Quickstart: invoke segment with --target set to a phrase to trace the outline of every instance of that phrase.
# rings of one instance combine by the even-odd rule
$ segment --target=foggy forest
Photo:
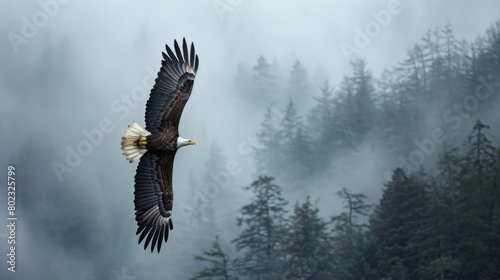
[[[2,183],[0,216],[7,226],[0,226],[1,279],[131,280],[136,279],[348,279],[438,279],[443,280],[500,279],[500,3],[496,1],[438,1],[434,4],[408,1],[334,1],[315,4],[297,0],[267,4],[263,1],[219,1],[172,3],[174,1],[83,3],[79,1],[43,0],[29,4],[1,1],[0,86]],[[159,67],[164,46],[184,37],[195,45],[201,63],[191,96],[179,123],[181,136],[196,139],[198,145],[180,150],[176,156],[173,179],[174,193],[173,228],[160,253],[147,251],[137,241],[133,197],[136,163],[129,164],[120,152],[120,137],[132,120],[144,125],[144,108]],[[7,179],[9,166],[15,167],[16,232],[9,230]],[[8,270],[11,247],[12,231],[16,235],[15,272]],[[39,14],[47,13],[46,21],[40,23]]]

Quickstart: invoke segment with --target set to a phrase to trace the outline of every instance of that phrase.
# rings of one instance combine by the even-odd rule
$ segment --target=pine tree
[[[365,219],[368,215],[371,206],[366,202],[366,196],[362,194],[353,194],[344,188],[336,193],[342,202],[344,211],[337,215],[331,218],[334,225],[333,234],[334,246],[336,254],[335,257],[335,267],[334,274],[337,279],[355,279],[354,268],[359,265],[361,252],[357,247],[361,241],[362,235],[367,226]]]
[[[280,124],[279,130],[281,131],[281,135],[286,139],[284,140],[289,140],[293,138],[296,134],[301,121],[300,116],[297,110],[295,103],[292,99],[289,99],[284,112],[283,117]]]
[[[302,205],[296,204],[293,215],[289,218],[289,230],[285,252],[291,257],[287,262],[287,273],[292,274],[303,279],[327,279],[332,265],[332,255],[333,249],[330,243],[330,237],[328,233],[328,223],[323,220],[319,215],[319,209],[311,203],[309,196]]]
[[[443,81],[445,85],[446,90],[447,100],[451,101],[453,100],[458,89],[462,88],[462,86],[456,86],[455,82],[458,82],[457,76],[459,75],[459,70],[461,61],[460,56],[460,46],[453,33],[453,29],[450,22],[449,22],[442,28],[441,33],[442,43],[441,48],[443,51],[444,73]]]
[[[417,45],[408,51],[408,58],[399,65],[396,70],[400,76],[398,80],[398,84],[397,88],[399,89],[398,97],[401,107],[398,116],[407,122],[404,125],[408,126],[409,131],[406,132],[410,138],[421,135],[423,129],[421,125],[425,117],[423,113],[428,107],[429,103],[427,89],[425,85],[427,82],[425,70],[425,62],[422,64],[419,57],[421,50],[420,46]],[[412,139],[404,139],[408,141]]]
[[[500,71],[500,20],[498,20],[490,26],[486,31],[485,35],[481,36],[475,41],[474,46],[476,51],[476,55],[473,66],[475,69],[475,75],[473,80],[476,81],[479,76],[481,76],[485,78],[491,76],[489,75],[494,75]]]
[[[284,139],[280,126],[283,118],[281,112],[274,110],[272,106],[269,106],[266,112],[260,128],[256,136],[258,144],[255,148],[254,158],[255,158],[257,172],[263,174],[275,174],[280,175],[283,157],[281,148],[284,143]]]
[[[415,111],[412,105],[412,101],[406,90],[405,82],[405,78],[401,76],[401,71],[398,69],[393,71],[385,71],[382,77],[379,81],[379,93],[380,101],[379,118],[378,122],[379,126],[379,136],[383,141],[385,149],[395,156],[408,153],[412,148],[412,140],[415,139]]]
[[[448,211],[445,211],[446,217],[446,226],[449,231],[447,235],[452,245],[451,246],[452,254],[455,254],[456,248],[455,244],[459,243],[461,233],[460,228],[460,222],[462,214],[459,207],[459,203],[460,193],[459,189],[460,181],[460,174],[463,164],[462,156],[458,154],[458,148],[453,148],[442,155],[438,164],[439,170],[438,176],[436,184],[442,188],[442,194],[441,199],[445,201],[443,203],[449,207]]]
[[[258,145],[255,149],[255,158],[258,172],[273,174],[285,182],[292,184],[302,184],[310,174],[311,168],[310,164],[311,160],[310,140],[306,132],[293,100],[289,99],[285,109],[282,111],[276,111],[270,106],[267,111],[264,119],[261,124],[261,128],[257,134]]]
[[[289,165],[290,172],[287,177],[290,183],[296,186],[300,187],[304,187],[313,175],[314,169],[312,165],[314,162],[313,153],[313,149],[311,145],[311,140],[309,136],[306,132],[306,128],[300,123],[293,138],[290,141],[290,153],[288,157],[289,159],[288,165]]]
[[[380,277],[391,277],[397,279],[416,279],[420,260],[413,258],[416,254],[415,248],[416,242],[415,230],[422,219],[422,213],[425,206],[423,187],[421,183],[417,180],[415,176],[407,176],[403,170],[399,168],[394,171],[391,182],[386,184],[380,204],[376,207],[370,223],[370,230],[380,245],[378,254],[384,257],[379,261],[377,269]]]
[[[459,205],[460,209],[463,213],[461,227],[463,231],[459,247],[461,257],[463,265],[462,271],[465,278],[476,277],[487,279],[494,279],[499,277],[500,273],[499,267],[500,233],[496,231],[497,227],[499,210],[498,201],[499,196],[497,188],[498,184],[497,153],[486,133],[489,127],[478,120],[475,125],[465,145],[468,149],[464,161],[464,167],[461,171],[459,190],[460,194]]]
[[[209,250],[204,250],[202,255],[197,255],[193,258],[198,261],[204,262],[209,264],[209,266],[198,272],[191,278],[192,280],[205,279],[221,279],[226,280],[237,279],[231,275],[230,261],[227,255],[221,248],[219,242],[219,238],[220,237],[216,236],[212,244],[212,248]]]
[[[375,91],[371,72],[366,69],[366,63],[362,60],[355,60],[350,63],[353,69],[353,75],[349,77],[344,77],[341,83],[336,97],[333,101],[334,112],[332,125],[335,129],[335,136],[332,144],[335,150],[340,150],[352,147],[363,142],[368,133],[372,133],[377,121],[377,112],[374,100],[374,95]]]
[[[311,98],[311,88],[308,80],[308,76],[307,71],[304,67],[299,60],[296,60],[292,67],[290,73],[290,77],[288,83],[288,93],[290,97],[298,106],[299,111],[303,112],[306,107],[309,103]]]
[[[282,163],[279,165],[281,173],[274,173],[282,176],[287,183],[301,184],[306,180],[310,170],[310,141],[304,131],[304,128],[299,114],[293,100],[289,99],[283,115],[279,129],[281,137],[283,137],[282,144],[278,147],[273,148],[280,150]]]
[[[366,134],[371,132],[376,123],[377,113],[373,98],[374,92],[373,80],[371,72],[366,69],[366,64],[364,60],[354,60],[351,64],[353,68],[353,75],[351,78],[354,89],[354,106],[355,110],[351,116],[350,116],[354,123],[353,129],[357,139],[363,140]]]
[[[454,241],[454,224],[453,193],[446,185],[441,185],[439,181],[421,171],[419,178],[425,189],[425,205],[421,219],[415,228],[415,233],[413,254],[419,263],[419,278],[424,279],[455,279],[458,275],[460,268],[460,262],[453,249]]]
[[[335,139],[336,135],[336,127],[334,124],[334,106],[332,94],[332,89],[329,84],[328,79],[320,89],[321,95],[313,98],[316,103],[310,112],[307,118],[307,133],[311,138],[310,140],[316,148],[312,152],[313,159],[311,162],[311,166],[313,170],[323,169],[329,162],[333,155],[335,150],[331,146],[332,139]]]
[[[234,266],[240,274],[245,275],[253,279],[278,279],[284,271],[284,256],[283,251],[284,243],[283,239],[285,227],[285,216],[286,212],[285,208],[287,201],[281,195],[280,187],[273,183],[273,177],[261,176],[249,186],[244,189],[251,191],[254,195],[253,201],[241,208],[237,224],[242,230],[238,236],[233,241],[237,250],[243,253],[242,257],[235,259]]]
[[[346,211],[337,216],[333,217],[332,220],[335,224],[337,229],[341,229],[350,235],[357,231],[362,231],[362,229],[366,227],[366,223],[362,220],[368,216],[371,205],[367,204],[367,199],[365,195],[360,193],[355,194],[351,194],[346,188],[342,188],[342,190],[337,192],[337,195],[340,199],[342,201],[343,207]]]
[[[333,113],[332,129],[334,129],[335,135],[330,144],[334,150],[339,151],[347,148],[351,148],[355,145],[359,143],[360,139],[356,139],[356,132],[355,125],[357,119],[353,117],[356,113],[356,107],[354,99],[355,92],[354,91],[354,86],[348,76],[343,78],[336,96],[333,100]]]
[[[276,90],[273,76],[271,66],[263,56],[260,56],[257,61],[256,65],[252,67],[253,93],[253,103],[261,106],[267,104],[273,100],[274,100],[273,94]]]

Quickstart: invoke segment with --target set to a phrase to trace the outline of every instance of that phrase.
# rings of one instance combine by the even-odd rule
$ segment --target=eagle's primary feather
[[[142,128],[136,123],[131,124],[122,138],[122,147],[123,153],[130,162],[140,158],[135,177],[135,187],[134,196],[135,212],[138,228],[136,233],[139,237],[139,244],[145,239],[144,248],[145,250],[151,242],[151,253],[155,247],[160,251],[162,243],[168,240],[169,230],[173,229],[172,215],[173,197],[172,177],[174,158],[178,148],[196,143],[192,140],[179,137],[178,128],[183,109],[191,93],[199,63],[193,43],[189,52],[185,39],[182,40],[182,51],[177,42],[174,41],[174,53],[167,44],[166,53],[162,53],[164,59],[146,105],[145,119],[146,129]]]

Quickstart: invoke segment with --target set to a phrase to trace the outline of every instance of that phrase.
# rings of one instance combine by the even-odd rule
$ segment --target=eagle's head
[[[181,137],[178,137],[177,140],[177,149],[179,149],[181,147],[189,145],[196,145],[196,141],[191,139],[185,139]]]

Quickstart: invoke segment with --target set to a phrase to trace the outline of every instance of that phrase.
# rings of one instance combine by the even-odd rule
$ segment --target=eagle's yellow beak
[[[189,140],[189,143],[187,144],[192,145],[196,145],[196,141],[194,140]]]

